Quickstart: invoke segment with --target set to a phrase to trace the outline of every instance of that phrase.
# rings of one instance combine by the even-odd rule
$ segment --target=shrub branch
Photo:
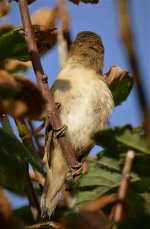
[[[37,46],[35,41],[35,37],[31,22],[31,21],[27,4],[27,0],[18,0],[22,22],[25,34],[25,38],[30,56],[38,84],[44,96],[48,103],[47,110],[47,114],[49,118],[51,124],[54,130],[60,129],[62,126],[59,116],[50,91],[49,89],[48,82],[48,78],[45,74],[42,66],[40,60],[38,53]],[[62,135],[64,136],[59,136],[58,140],[61,148],[68,163],[68,164],[72,170],[72,171],[74,175],[79,168],[80,168],[80,164],[77,162],[71,147],[71,145],[67,139],[66,136]]]

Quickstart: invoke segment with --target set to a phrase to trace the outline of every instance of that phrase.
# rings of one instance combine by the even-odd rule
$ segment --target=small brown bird
[[[92,32],[86,31],[78,33],[76,38],[71,47],[68,60],[58,76],[52,88],[52,92],[55,103],[61,103],[60,112],[61,123],[67,125],[66,135],[70,142],[77,160],[80,160],[83,155],[89,151],[94,144],[93,140],[91,138],[95,133],[102,130],[107,127],[108,119],[110,113],[114,105],[112,96],[107,84],[102,77],[102,71],[104,59],[104,48],[100,36]],[[60,147],[57,138],[53,137],[53,133],[48,119],[46,122],[46,143],[44,160],[47,166],[47,174],[41,199],[41,205],[42,215],[51,215],[55,208],[65,179],[70,170],[67,164]]]

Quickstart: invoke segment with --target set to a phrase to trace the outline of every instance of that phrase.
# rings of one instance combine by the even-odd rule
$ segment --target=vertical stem
[[[62,125],[55,104],[54,104],[52,96],[49,89],[48,83],[48,79],[43,70],[38,54],[37,45],[36,47],[35,37],[28,9],[27,2],[26,0],[18,0],[23,25],[25,33],[25,37],[30,55],[37,81],[42,92],[44,96],[48,103],[47,110],[47,114],[50,120],[52,126],[54,130],[58,130],[61,129]],[[73,172],[75,173],[75,170],[80,168],[79,167],[81,166],[76,160],[75,156],[73,152],[70,144],[65,135],[61,136],[59,136],[58,140],[63,153],[69,166],[74,170]]]
[[[30,178],[29,173],[28,164],[26,164],[26,173],[28,185],[26,189],[27,194],[31,208],[32,214],[35,221],[41,221],[41,211],[39,203],[35,192],[33,187],[32,182]]]
[[[118,193],[118,197],[120,201],[120,203],[117,203],[115,210],[115,214],[114,219],[117,223],[120,219],[121,220],[123,213],[123,201],[125,201],[127,195],[129,183],[130,175],[132,167],[133,161],[135,155],[134,151],[130,150],[127,153],[125,162],[123,170],[122,175],[120,186]],[[114,226],[113,229],[116,229],[116,226]]]
[[[40,219],[41,221],[41,212],[39,203],[35,192],[33,187],[32,182],[30,178],[28,169],[28,165],[26,162],[26,166],[25,168],[27,179],[28,185],[26,188],[27,195],[31,206],[31,209],[34,219],[39,221]],[[26,124],[24,120],[20,120],[16,119],[16,126],[17,124],[19,134],[24,144],[29,150],[33,156],[35,156],[40,162],[40,158],[39,155],[38,155],[33,142],[32,139],[29,134],[29,130],[27,128]],[[35,174],[39,181],[41,181],[41,182],[38,183],[45,183],[43,182],[42,181],[45,178],[43,178],[42,174],[41,174],[35,170]]]

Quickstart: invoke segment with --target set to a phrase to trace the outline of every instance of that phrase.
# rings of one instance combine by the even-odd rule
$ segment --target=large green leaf
[[[30,153],[26,147],[17,139],[15,135],[14,135],[8,131],[1,128],[0,129],[0,180],[1,184],[5,187],[15,191],[19,191],[23,192],[26,184],[26,179],[25,166],[26,162],[27,162],[31,163],[34,167],[40,171],[41,171],[41,168],[39,164],[35,158]]]
[[[138,133],[134,133],[134,132],[128,129],[126,129],[123,131],[125,132],[120,135],[116,136],[116,140],[121,143],[131,148],[138,150],[142,152],[150,155],[150,148],[144,137],[139,135]]]
[[[108,150],[112,152],[112,151],[117,152],[124,151],[132,148],[144,153],[149,154],[150,154],[150,150],[149,146],[144,137],[141,133],[142,133],[142,127],[138,128],[133,128],[129,125],[126,125],[122,127],[115,127],[107,129],[98,133],[94,136],[94,139],[97,145],[99,145]]]
[[[97,161],[91,161],[89,162],[90,168],[87,174],[83,175],[78,186],[78,188],[80,191],[77,196],[77,203],[80,207],[85,204],[89,201],[108,193],[119,186],[120,185],[121,175],[121,170],[116,160],[110,159],[107,157],[102,157],[102,159]],[[138,181],[139,177],[133,174],[132,177],[132,182]]]
[[[102,131],[97,133],[94,137],[94,140],[96,143],[98,145],[109,151],[109,153],[113,152],[113,158],[117,152],[126,152],[127,148],[125,145],[119,143],[116,139],[116,137],[121,135],[127,129],[131,129],[133,128],[129,125],[126,125],[122,127],[113,127]]]

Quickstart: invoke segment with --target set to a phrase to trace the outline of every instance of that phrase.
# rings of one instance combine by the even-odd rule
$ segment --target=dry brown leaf
[[[18,85],[21,89],[22,90],[18,93],[16,98],[18,101],[19,102],[23,101],[26,105],[28,109],[26,113],[24,115],[29,117],[31,119],[35,119],[41,116],[41,114],[45,111],[46,107],[46,102],[41,92],[37,86],[37,85],[32,82],[29,80],[25,78],[18,76],[14,76],[16,81]]]
[[[56,44],[57,40],[57,35],[56,28],[50,28],[46,26],[42,25],[34,25],[33,28],[34,26],[35,36],[36,34],[36,39],[38,50],[40,56],[44,54],[47,51],[52,48]]]
[[[58,8],[56,7],[54,8],[44,8],[37,11],[31,16],[31,20],[33,25],[42,25],[46,26],[50,28],[54,28],[56,24],[56,20],[58,19]]]
[[[11,207],[11,205],[3,190],[2,189],[1,187],[0,189],[0,228],[5,229],[3,228],[8,229],[23,229],[23,226],[19,221],[13,214]]]
[[[12,212],[11,207],[11,205],[8,199],[4,193],[5,192],[1,189],[3,188],[0,188],[0,211],[3,216],[7,219],[11,216]]]
[[[12,86],[12,87],[17,89],[16,85],[17,87],[17,85],[14,78],[10,76],[10,75],[7,71],[3,70],[0,70],[0,85],[6,85],[10,86],[8,85]]]
[[[42,25],[33,25],[33,28],[35,33],[35,37],[38,49],[38,52],[40,56],[42,55],[47,51],[52,48],[53,48],[57,41],[57,35],[56,28],[49,28],[48,26]],[[19,27],[17,27],[14,31],[14,32],[18,30],[18,32],[19,30],[21,35],[21,33],[21,28],[23,32],[23,27],[21,26]],[[23,37],[24,35],[24,33],[22,33]]]
[[[0,17],[2,17],[6,15],[8,14],[6,13],[8,13],[10,8],[8,3],[2,2],[0,2]]]
[[[46,102],[41,92],[37,86],[32,82],[20,76],[11,75],[7,72],[1,69],[0,74],[0,93],[1,91],[0,97],[1,95],[0,104],[0,114],[9,114],[15,117],[26,117],[26,116],[32,119],[40,118],[41,114],[45,113],[46,107]]]
[[[38,47],[39,55],[43,55],[44,53],[55,45],[57,41],[57,35],[56,30],[54,30],[58,16],[58,8],[56,7],[54,8],[44,8],[37,11],[32,15],[31,20],[34,27],[35,32],[36,36],[37,45]],[[39,36],[36,35],[40,34],[39,35]]]
[[[117,81],[121,81],[126,79],[130,81],[132,81],[132,85],[133,84],[133,80],[129,74],[129,72],[123,70],[121,67],[117,66],[114,66],[110,67],[109,71],[103,75],[103,76],[107,82],[109,86],[110,84],[111,86],[112,82]]]
[[[8,60],[10,59],[4,61],[4,66],[3,66],[5,70],[11,72],[15,72],[21,70],[25,71],[29,68],[33,66],[32,65],[31,61],[24,62],[17,60]]]

